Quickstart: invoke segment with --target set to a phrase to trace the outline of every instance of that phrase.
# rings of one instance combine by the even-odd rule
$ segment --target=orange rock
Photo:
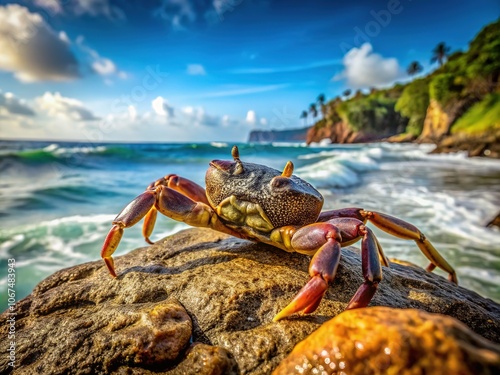
[[[316,331],[296,346],[288,357],[278,367],[272,375],[291,374],[318,374],[322,375],[333,374],[365,375],[374,374],[400,374],[405,375],[428,374],[500,374],[500,346],[480,337],[459,321],[444,315],[429,313],[414,309],[396,309],[385,307],[368,308],[346,311],[324,324]]]

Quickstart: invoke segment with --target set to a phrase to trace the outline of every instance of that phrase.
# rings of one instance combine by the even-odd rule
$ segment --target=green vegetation
[[[472,106],[465,114],[458,119],[451,129],[451,134],[462,133],[473,134],[482,133],[495,128],[500,128],[500,93],[493,93],[488,95],[481,101]]]
[[[341,102],[336,106],[336,110],[340,117],[346,122],[350,124],[351,128],[355,131],[363,131],[367,133],[371,133],[388,134],[397,132],[404,129],[405,123],[401,116],[395,109],[396,99],[392,97],[390,91],[377,91],[371,94],[358,96],[349,100]]]
[[[451,127],[444,130],[453,133],[461,132],[476,133],[500,126],[500,19],[482,29],[465,52],[458,51],[450,54],[450,47],[440,42],[432,51],[432,60],[440,64],[436,70],[424,77],[416,79],[406,85],[398,84],[391,88],[383,90],[371,89],[369,93],[364,93],[358,90],[351,97],[352,89],[347,89],[339,96],[326,103],[323,93],[317,99],[324,118],[315,124],[316,128],[331,127],[342,120],[353,131],[380,135],[402,133],[417,137],[421,134],[430,102],[434,101],[438,104],[438,108],[448,116]],[[414,75],[422,71],[422,66],[415,60],[407,69],[408,75]],[[317,113],[315,105],[311,104],[308,112],[314,118]]]
[[[429,102],[429,85],[427,79],[419,79],[412,82],[406,86],[396,104],[395,110],[400,112],[402,116],[407,117],[409,120],[406,128],[406,132],[415,136],[417,136],[421,133]]]

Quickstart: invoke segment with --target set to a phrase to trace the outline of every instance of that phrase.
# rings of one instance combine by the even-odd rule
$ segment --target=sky
[[[386,87],[410,80],[405,70],[412,61],[418,61],[424,68],[423,75],[436,68],[436,63],[431,64],[432,48],[443,41],[453,50],[464,50],[481,28],[500,17],[500,0],[429,1],[425,0],[346,1],[222,0],[52,0],[0,1],[0,139],[73,140],[89,142],[177,142],[246,141],[251,130],[296,128],[306,125],[299,117],[323,93],[328,101],[340,95],[345,89],[368,90],[373,87]]]

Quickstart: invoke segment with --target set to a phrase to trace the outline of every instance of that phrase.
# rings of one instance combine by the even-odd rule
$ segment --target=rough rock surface
[[[386,138],[394,135],[394,133],[390,133],[384,134],[380,132],[378,133],[371,133],[363,131],[354,131],[350,125],[343,121],[338,121],[338,122],[324,126],[311,126],[307,132],[306,141],[307,145],[316,142],[320,142],[326,139],[329,139],[331,143],[339,144],[362,143],[382,141]]]
[[[439,314],[433,314],[414,309],[396,309],[385,307],[370,307],[363,309],[346,311],[326,323],[295,347],[291,354],[285,359],[273,373],[273,375],[306,374],[337,374],[343,372],[350,375],[415,374],[439,375],[444,374],[478,375],[483,374],[500,374],[500,345],[495,344],[475,334],[458,320]]]
[[[449,112],[444,111],[439,103],[435,100],[431,99],[427,110],[422,131],[418,139],[422,142],[434,142],[438,140],[443,136],[449,133],[450,126],[455,118],[448,113]]]
[[[29,296],[17,303],[16,330],[16,374],[87,374],[114,371],[125,374],[180,374],[199,365],[197,358],[211,364],[214,373],[269,374],[297,344],[322,324],[342,311],[362,281],[360,256],[350,248],[344,249],[336,280],[331,285],[317,311],[309,316],[296,316],[272,323],[273,316],[287,304],[307,281],[309,257],[234,238],[206,229],[190,229],[159,241],[155,245],[135,250],[114,260],[119,278],[112,278],[101,260],[80,265],[59,271],[42,281]],[[384,278],[372,301],[372,305],[419,309],[450,315],[460,320],[477,333],[492,341],[500,342],[500,305],[473,292],[452,284],[439,275],[428,273],[420,268],[393,264],[390,269],[384,267]],[[192,341],[214,346],[193,347],[187,356],[184,351],[188,343],[192,323]],[[6,356],[0,356],[0,373],[9,373]],[[1,325],[0,337],[6,337],[8,325]],[[7,317],[6,311],[1,317],[4,322]],[[187,311],[190,321],[181,306]]]
[[[500,159],[500,129],[496,130],[491,130],[483,134],[473,135],[469,135],[460,133],[444,137],[438,142],[436,148],[431,153],[446,153],[464,151],[466,151],[470,157],[481,156]]]
[[[496,216],[489,221],[486,226],[489,227],[495,227],[500,228],[500,211]]]

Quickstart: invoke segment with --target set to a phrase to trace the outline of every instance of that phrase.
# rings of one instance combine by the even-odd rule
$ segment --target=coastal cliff
[[[296,142],[305,141],[307,133],[309,129],[307,126],[303,128],[296,129],[276,130],[255,130],[251,131],[248,140],[249,143],[260,142],[264,143],[273,142]]]
[[[421,143],[436,143],[436,152],[467,151],[470,156],[500,157],[500,147],[497,135],[500,129],[500,19],[481,30],[465,52],[456,52],[447,57],[447,61],[427,76],[420,77],[406,84],[397,84],[387,89],[372,89],[367,94],[359,90],[350,97],[337,97],[321,105],[322,118],[308,129],[303,140],[308,144],[327,140],[332,143],[354,143],[380,141],[401,142],[415,141]],[[266,132],[260,131],[258,137],[267,138]]]

